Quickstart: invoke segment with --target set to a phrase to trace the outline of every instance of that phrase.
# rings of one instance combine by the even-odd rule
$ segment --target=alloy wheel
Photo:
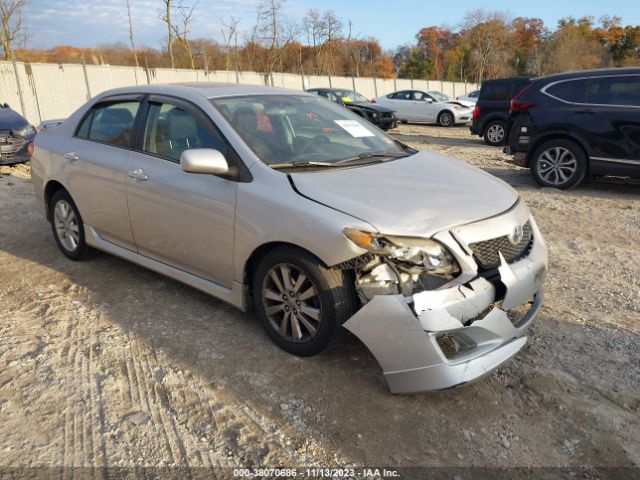
[[[286,340],[298,343],[306,342],[316,336],[321,322],[321,306],[317,288],[313,282],[303,270],[292,264],[281,263],[274,266],[269,270],[263,281],[262,292],[262,302],[267,317],[272,327]]]
[[[499,143],[503,140],[505,133],[504,127],[498,124],[494,124],[489,127],[487,131],[487,138],[493,143]]]
[[[80,242],[80,231],[78,221],[75,212],[69,203],[64,200],[59,200],[56,204],[54,210],[54,222],[56,234],[60,242],[67,251],[74,252],[77,248]]]
[[[545,182],[554,185],[562,185],[569,181],[576,173],[578,166],[577,160],[571,151],[562,147],[553,147],[544,151],[537,159],[537,167],[539,175]]]
[[[443,112],[440,116],[440,124],[445,127],[452,125],[453,121],[453,117],[451,113],[447,112]]]

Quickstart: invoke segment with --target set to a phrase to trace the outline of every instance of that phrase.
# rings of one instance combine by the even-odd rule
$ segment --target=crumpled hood
[[[470,108],[474,108],[475,104],[472,102],[467,101],[463,100],[450,100],[450,101],[443,102],[445,103],[459,105],[463,107]]]
[[[0,107],[0,130],[18,130],[26,126],[28,122],[20,115],[16,112],[9,108]]]
[[[485,172],[456,159],[430,151],[422,151],[412,156],[378,164],[349,168],[289,174],[297,191],[306,197],[369,223],[381,233],[412,236],[429,236],[451,227],[476,221],[500,214],[514,205],[518,198],[517,193],[507,184]]]
[[[354,105],[363,108],[378,112],[383,113],[395,112],[395,110],[389,107],[375,103],[366,102],[351,102],[346,105]]]

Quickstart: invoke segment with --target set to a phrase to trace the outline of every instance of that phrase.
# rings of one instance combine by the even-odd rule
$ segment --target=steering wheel
[[[311,138],[298,154],[301,155],[308,153],[311,148],[320,144],[327,144],[332,143],[329,137],[325,134],[321,133]]]

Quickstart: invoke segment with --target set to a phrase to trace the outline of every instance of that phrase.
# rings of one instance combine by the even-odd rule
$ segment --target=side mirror
[[[433,103],[433,99],[431,98],[427,98],[429,97],[425,98],[425,101],[428,103]]]
[[[182,170],[189,173],[222,175],[229,172],[229,166],[223,154],[218,150],[206,148],[194,149],[186,150],[181,154],[180,163]]]

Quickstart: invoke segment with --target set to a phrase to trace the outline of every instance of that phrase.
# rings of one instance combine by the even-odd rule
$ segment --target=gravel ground
[[[391,132],[414,147],[435,149],[477,165],[514,186],[532,209],[549,246],[550,264],[545,303],[524,350],[501,369],[476,384],[447,393],[398,396],[388,394],[378,365],[363,345],[346,332],[328,352],[306,360],[290,356],[272,345],[254,318],[188,287],[104,253],[89,262],[73,263],[60,254],[33,194],[27,165],[0,168],[0,466],[251,466],[370,465],[403,466],[639,466],[640,455],[640,181],[599,178],[569,192],[538,189],[527,171],[504,163],[505,155],[470,136],[467,129],[404,125]]]

